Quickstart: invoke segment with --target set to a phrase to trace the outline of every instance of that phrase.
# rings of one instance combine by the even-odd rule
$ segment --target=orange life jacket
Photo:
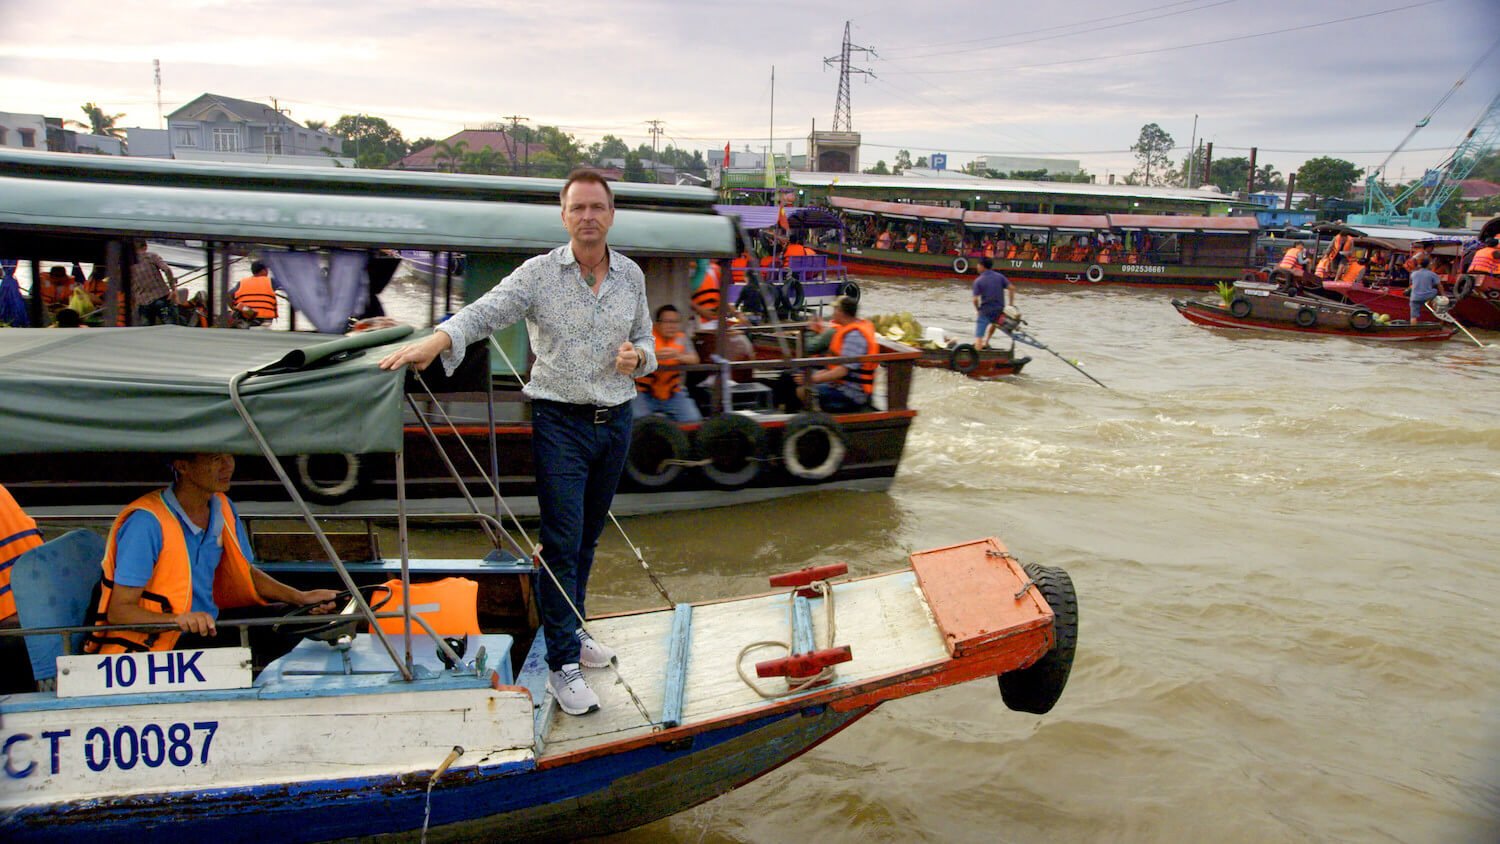
[[[995,244],[991,242],[985,242],[983,250],[983,256],[989,258],[994,258],[996,254]]]
[[[855,320],[851,322],[836,326],[829,348],[830,354],[835,357],[843,356],[844,339],[852,331],[857,331],[865,338],[867,350],[866,354],[878,354],[879,348],[873,325],[867,320]],[[844,379],[859,386],[867,396],[874,393],[876,363],[868,361],[845,364],[830,364],[827,368],[832,369],[838,366],[845,366],[849,372]]]
[[[658,369],[650,374],[636,379],[637,390],[641,393],[649,393],[658,400],[667,400],[678,392],[682,384],[682,371],[675,369]],[[674,350],[679,356],[686,351],[684,334],[673,340],[669,340],[653,332],[657,351]]]
[[[54,283],[49,274],[41,276],[39,289],[42,300],[46,305],[66,305],[72,294],[74,282],[70,277],[61,283]]]
[[[278,304],[270,276],[250,276],[241,280],[233,299],[233,307],[238,310],[251,310],[256,318],[265,320],[278,318]]]
[[[137,511],[147,511],[158,521],[162,532],[163,544],[150,579],[143,589],[140,604],[142,608],[171,615],[190,611],[192,602],[191,562],[181,524],[164,499],[162,491],[157,490],[139,498],[120,513],[110,531],[102,564],[103,574],[95,624],[108,624],[107,615],[114,584],[116,545],[119,530],[129,515]],[[219,508],[223,530],[220,537],[223,554],[214,578],[213,599],[218,608],[265,605],[253,585],[249,562],[239,545],[235,517],[226,496],[215,493],[210,504]],[[83,648],[90,653],[114,653],[171,650],[179,638],[179,630],[149,632],[119,631],[91,634]]]
[[[720,271],[717,263],[711,262],[700,285],[692,295],[691,301],[696,313],[700,309],[706,310],[710,314],[717,315],[719,311],[721,302]],[[733,272],[742,273],[743,269]],[[745,260],[741,258],[735,261]]]
[[[16,614],[16,605],[10,586],[13,563],[22,554],[42,544],[42,538],[34,520],[24,512],[4,486],[0,484],[0,620]]]
[[[734,283],[743,283],[746,279],[746,270],[750,263],[749,257],[747,253],[742,253],[730,262],[732,279]]]
[[[1285,252],[1278,265],[1278,269],[1294,270],[1300,268],[1300,259],[1303,253],[1303,249],[1300,244],[1288,248]]]
[[[1341,233],[1334,238],[1329,252],[1336,255],[1343,254],[1353,247],[1353,236]]]
[[[1315,269],[1315,275],[1321,279],[1328,279],[1332,270],[1332,265],[1337,253],[1331,251],[1318,260]]]
[[[892,243],[892,237],[890,231],[883,231],[878,236],[875,244],[876,248],[881,249],[890,250]]]
[[[1483,247],[1476,252],[1471,262],[1468,272],[1495,275],[1500,267],[1500,258],[1497,258],[1497,254],[1500,250],[1495,247]]]
[[[915,234],[907,236],[906,243],[906,251],[911,252],[915,252],[917,247],[917,238]]]

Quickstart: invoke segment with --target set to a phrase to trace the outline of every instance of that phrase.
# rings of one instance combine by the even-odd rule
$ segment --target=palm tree
[[[464,159],[468,144],[466,140],[459,140],[451,145],[445,141],[438,141],[434,146],[434,161],[440,163],[447,160],[449,172],[456,172],[460,160]]]
[[[88,123],[77,121],[68,121],[74,125],[90,129],[91,134],[116,138],[123,138],[124,130],[115,126],[116,121],[126,116],[122,113],[110,115],[105,114],[100,106],[93,102],[89,102],[80,107],[88,119]]]
[[[327,127],[327,121],[319,120],[308,120],[303,123],[305,128],[314,131],[325,131]]]

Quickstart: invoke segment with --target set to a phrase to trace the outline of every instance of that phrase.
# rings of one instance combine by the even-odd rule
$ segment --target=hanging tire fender
[[[1078,625],[1078,610],[1076,592],[1066,570],[1029,563],[1024,565],[1025,572],[1053,612],[1054,641],[1052,647],[1030,666],[998,675],[997,679],[1005,705],[1012,710],[1043,715],[1054,707],[1066,685],[1076,653]]]
[[[1476,277],[1471,274],[1462,274],[1458,279],[1454,286],[1453,299],[1457,301],[1467,297],[1473,293],[1476,287],[1477,281]]]
[[[782,431],[781,456],[788,473],[805,480],[823,480],[833,475],[841,466],[848,450],[846,438],[840,425],[832,416],[821,412],[802,412],[790,419]]]
[[[969,264],[966,258],[961,256],[954,259],[952,266],[953,271],[958,274],[966,274],[969,269]]]
[[[792,309],[803,308],[806,304],[806,298],[804,285],[800,279],[792,278],[786,282],[783,288],[784,294],[788,303]]]
[[[1307,306],[1303,306],[1297,310],[1294,320],[1297,325],[1306,328],[1314,327],[1318,321],[1317,311],[1311,307]]]
[[[726,488],[737,488],[746,485],[757,476],[763,463],[766,450],[766,435],[764,429],[752,419],[740,413],[724,413],[706,420],[699,428],[697,439],[699,451],[708,462],[702,467],[706,476],[717,485]]]
[[[1367,331],[1372,329],[1374,325],[1374,315],[1369,309],[1363,308],[1359,308],[1350,314],[1348,320],[1351,327],[1357,330],[1363,331]]]
[[[1104,271],[1100,265],[1096,264],[1090,266],[1086,272],[1085,276],[1088,281],[1094,283],[1098,283],[1104,279]]]
[[[839,290],[840,295],[848,296],[857,302],[861,299],[862,292],[860,287],[856,282],[850,281],[843,284]]]
[[[1240,296],[1236,296],[1231,301],[1229,305],[1229,311],[1232,316],[1241,319],[1247,318],[1253,310],[1253,305],[1246,297]]]
[[[337,503],[348,497],[362,482],[362,464],[359,455],[348,453],[341,454],[315,455],[305,454],[297,455],[294,462],[298,484],[308,497],[320,503]],[[335,478],[332,482],[314,476],[315,469],[321,477],[325,462],[343,459],[342,470],[337,468],[327,476]]]
[[[633,422],[626,462],[626,473],[632,481],[645,488],[659,488],[670,484],[681,474],[683,467],[680,462],[689,458],[691,450],[687,436],[674,422],[666,418],[653,415],[637,419]]]
[[[979,367],[980,355],[978,349],[971,343],[962,343],[957,345],[951,350],[949,364],[951,370],[967,375]]]

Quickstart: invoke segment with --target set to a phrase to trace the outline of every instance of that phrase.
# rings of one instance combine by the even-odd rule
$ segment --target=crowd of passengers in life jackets
[[[1436,255],[1419,246],[1403,257],[1387,249],[1374,246],[1356,246],[1352,235],[1338,234],[1318,257],[1303,243],[1294,243],[1284,251],[1275,269],[1288,271],[1302,276],[1304,281],[1310,264],[1312,276],[1318,280],[1401,287],[1409,284],[1410,274],[1420,267],[1425,258],[1429,263],[1429,268],[1441,278],[1451,278],[1455,268],[1454,257]],[[1495,240],[1491,239],[1481,244],[1479,250],[1471,252],[1467,266],[1460,263],[1460,269],[1469,273],[1491,274],[1495,272]]]
[[[1160,260],[1161,243],[1149,232],[1132,233],[1128,239],[1113,233],[1078,233],[1052,244],[1026,235],[1013,237],[998,233],[966,234],[935,232],[919,233],[916,227],[897,232],[888,226],[878,229],[874,224],[855,225],[849,228],[851,246],[900,251],[918,254],[935,254],[977,259],[1086,262],[1104,264],[1154,262]]]

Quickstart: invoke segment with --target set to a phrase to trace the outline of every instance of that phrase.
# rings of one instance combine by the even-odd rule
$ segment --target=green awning
[[[557,205],[428,197],[354,195],[331,193],[182,187],[30,178],[0,175],[0,240],[8,240],[18,231],[167,238],[365,248],[409,248],[442,251],[539,253],[568,242]],[[621,208],[610,233],[610,245],[633,257],[666,256],[721,257],[736,255],[734,221],[709,213],[679,213]]]
[[[138,328],[74,329],[0,329],[0,454],[79,452],[224,452],[259,455],[260,451],[230,399],[229,382],[238,373],[276,367],[276,372],[244,378],[240,392],[251,415],[277,454],[396,452],[402,446],[403,374],[381,370],[375,365],[396,344],[407,342],[412,332],[408,326],[346,337],[309,334],[157,326]]]

